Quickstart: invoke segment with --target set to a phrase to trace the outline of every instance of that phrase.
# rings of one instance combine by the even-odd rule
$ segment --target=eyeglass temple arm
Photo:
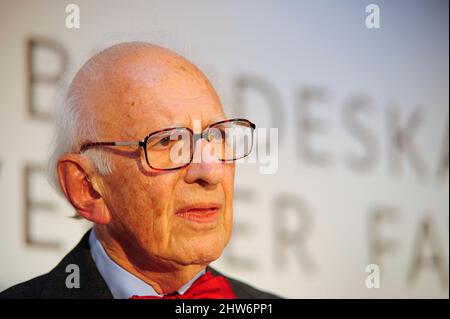
[[[96,146],[143,146],[145,142],[141,141],[119,141],[117,142],[97,142],[89,143],[85,144],[81,147],[80,152],[82,152],[91,147]]]

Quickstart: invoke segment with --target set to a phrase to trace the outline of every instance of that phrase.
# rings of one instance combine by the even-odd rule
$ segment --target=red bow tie
[[[213,276],[211,272],[207,271],[204,275],[198,278],[185,293],[181,295],[176,292],[166,295],[162,297],[156,296],[140,296],[134,295],[129,299],[236,299],[236,296],[233,291],[230,284],[226,278],[222,276]]]

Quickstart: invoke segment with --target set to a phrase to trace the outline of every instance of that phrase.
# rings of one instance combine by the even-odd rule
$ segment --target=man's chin
[[[193,254],[188,255],[186,254],[182,256],[181,254],[178,259],[178,263],[184,266],[196,265],[199,266],[206,266],[220,258],[220,257],[222,253],[223,249],[217,249],[211,250],[210,248],[210,250],[202,252],[197,252]]]

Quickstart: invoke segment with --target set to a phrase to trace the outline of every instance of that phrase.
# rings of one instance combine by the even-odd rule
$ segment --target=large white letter
[[[73,29],[74,28],[79,29],[80,27],[80,10],[78,5],[76,4],[68,4],[65,9],[65,12],[68,13],[65,20],[66,27],[69,29]]]
[[[380,9],[378,5],[376,4],[370,4],[366,6],[366,13],[370,13],[369,14],[366,18],[365,22],[367,28],[372,29],[372,28],[379,29],[380,27]]]

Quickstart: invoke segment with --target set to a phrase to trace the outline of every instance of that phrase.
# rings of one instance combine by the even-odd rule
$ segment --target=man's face
[[[187,264],[206,264],[218,258],[229,240],[231,234],[233,209],[232,204],[234,177],[234,164],[226,163],[192,163],[186,167],[171,171],[155,171],[146,164],[143,148],[121,147],[113,150],[111,155],[114,166],[113,173],[100,179],[99,190],[112,216],[111,222],[105,226],[107,232],[117,240],[131,259],[148,260],[165,263]],[[98,129],[102,140],[127,141],[140,140],[150,133],[161,129],[179,126],[189,127],[194,130],[193,121],[200,121],[202,128],[225,118],[219,99],[209,83],[190,65],[184,65],[182,61],[149,68],[135,65],[131,62],[116,71],[117,75],[111,83],[113,93],[107,97],[96,98],[95,103],[104,105],[97,108]],[[201,152],[208,143],[204,140],[199,140],[195,152]],[[104,103],[110,104],[114,111],[105,108]]]

